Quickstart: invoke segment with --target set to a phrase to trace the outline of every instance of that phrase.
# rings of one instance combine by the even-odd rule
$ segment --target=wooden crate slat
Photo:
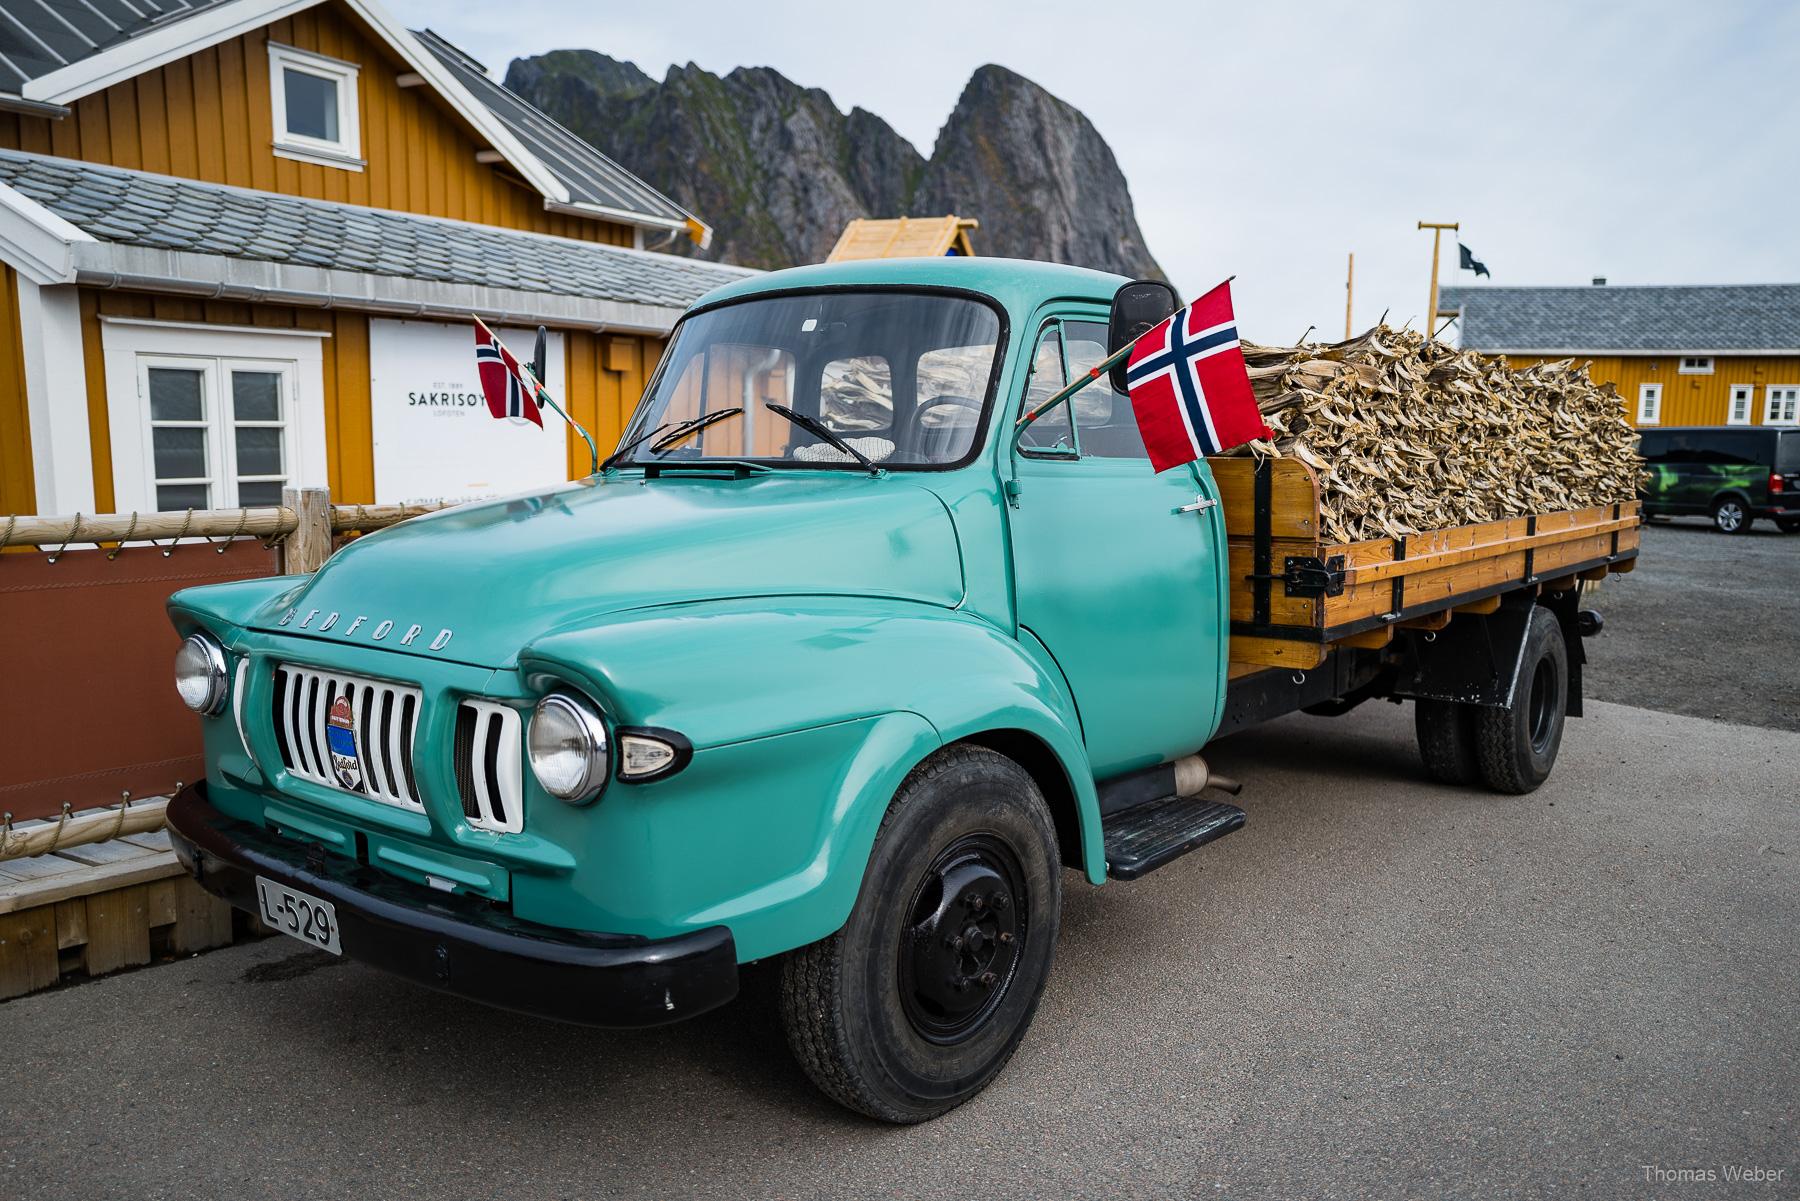
[[[1320,537],[1317,482],[1312,470],[1294,458],[1268,460],[1271,471],[1271,535],[1276,538],[1300,539],[1316,545]],[[1254,475],[1257,463],[1253,458],[1208,458],[1219,494],[1227,531],[1232,537],[1251,538],[1255,532]]]
[[[29,912],[0,915],[0,1000],[20,995],[56,983],[59,973],[58,944],[53,930],[53,910],[40,908]]]
[[[0,914],[10,913],[94,893],[102,889],[130,886],[182,874],[184,870],[172,852],[153,853],[101,865],[89,865],[82,869],[0,888]]]

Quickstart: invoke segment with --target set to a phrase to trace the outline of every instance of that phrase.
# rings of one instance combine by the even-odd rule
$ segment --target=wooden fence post
[[[332,552],[333,542],[330,495],[328,489],[319,487],[283,488],[282,505],[296,512],[297,528],[281,545],[281,569],[283,574],[311,573],[321,568]]]

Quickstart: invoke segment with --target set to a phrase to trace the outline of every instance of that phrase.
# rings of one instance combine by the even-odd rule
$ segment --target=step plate
[[[1246,812],[1236,806],[1193,797],[1173,796],[1146,802],[1107,816],[1104,820],[1104,838],[1108,875],[1117,880],[1133,880],[1170,862],[1189,851],[1241,828],[1246,820]]]

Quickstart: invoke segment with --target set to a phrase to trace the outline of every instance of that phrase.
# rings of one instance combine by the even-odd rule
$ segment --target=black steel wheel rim
[[[916,887],[902,918],[905,925],[899,951],[899,987],[903,1010],[917,1033],[940,1045],[958,1043],[974,1035],[999,1007],[1015,977],[1030,918],[1023,866],[1014,849],[996,834],[979,833],[961,836],[934,858]]]
[[[1553,661],[1546,657],[1539,660],[1534,672],[1530,689],[1529,716],[1531,727],[1531,744],[1534,751],[1540,754],[1547,752],[1555,722],[1555,687],[1556,669]]]

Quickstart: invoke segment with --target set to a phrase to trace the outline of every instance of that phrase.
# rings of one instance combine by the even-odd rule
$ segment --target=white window
[[[1767,387],[1764,423],[1768,425],[1800,425],[1800,386],[1772,386]]]
[[[1681,358],[1678,370],[1679,374],[1712,374],[1714,369],[1714,360],[1710,357],[1696,357],[1690,356]]]
[[[1638,402],[1637,424],[1642,425],[1658,424],[1660,419],[1660,409],[1663,386],[1659,384],[1640,384]]]
[[[321,332],[270,331],[102,317],[116,510],[176,511],[278,505],[283,487],[325,484]]]
[[[1750,424],[1753,393],[1753,385],[1731,385],[1727,416],[1727,424],[1736,425]]]
[[[292,361],[210,358],[140,354],[138,389],[148,416],[147,476],[158,511],[278,505],[296,457],[295,426],[292,420],[295,365]]]
[[[275,154],[350,170],[361,170],[357,65],[303,51],[270,41],[269,45]]]

